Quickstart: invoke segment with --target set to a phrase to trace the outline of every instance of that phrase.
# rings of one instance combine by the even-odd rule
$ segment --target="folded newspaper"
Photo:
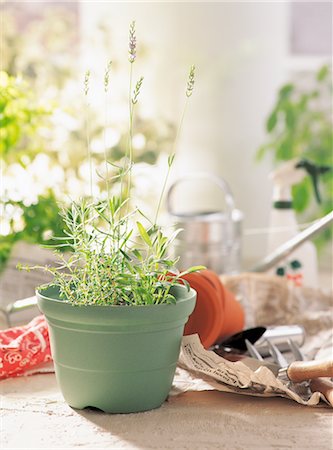
[[[246,395],[265,397],[270,397],[277,396],[291,399],[301,404],[311,406],[317,405],[321,399],[326,401],[323,395],[318,392],[310,393],[304,384],[299,384],[291,387],[286,384],[277,378],[269,368],[265,366],[261,366],[255,370],[250,368],[241,361],[231,362],[223,358],[212,351],[206,350],[202,345],[197,334],[183,337],[177,372],[174,381],[174,388],[171,393],[172,396],[190,390],[202,390],[213,389],[224,392],[228,392]],[[189,377],[182,369],[188,371],[193,375]],[[198,383],[198,378],[203,381]]]

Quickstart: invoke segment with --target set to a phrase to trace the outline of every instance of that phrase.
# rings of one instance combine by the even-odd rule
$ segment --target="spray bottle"
[[[270,219],[270,232],[268,238],[268,252],[269,254],[282,244],[299,233],[299,229],[292,203],[291,187],[303,180],[305,176],[310,175],[312,180],[316,199],[320,204],[320,197],[318,187],[318,177],[332,168],[325,166],[318,166],[304,159],[302,160],[290,160],[269,175],[274,184],[273,193],[273,206]],[[285,260],[280,262],[277,267],[270,270],[269,273],[281,276],[286,277],[296,286],[301,286],[303,285],[315,288],[318,288],[318,264],[316,248],[312,242],[307,241],[297,249]]]

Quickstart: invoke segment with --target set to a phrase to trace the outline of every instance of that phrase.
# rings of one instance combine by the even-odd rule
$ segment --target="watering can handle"
[[[220,188],[223,192],[225,196],[226,208],[227,214],[231,217],[232,212],[235,208],[233,196],[229,186],[227,182],[222,178],[214,174],[209,173],[205,172],[196,172],[198,173],[189,174],[182,177],[173,182],[168,191],[166,200],[168,213],[173,215],[174,213],[172,209],[171,198],[176,186],[185,181],[198,180],[208,180],[212,182]]]

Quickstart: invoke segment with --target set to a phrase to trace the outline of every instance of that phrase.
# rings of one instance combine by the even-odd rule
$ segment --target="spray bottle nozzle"
[[[318,203],[321,203],[321,199],[319,190],[318,185],[319,176],[333,170],[331,166],[321,166],[317,165],[306,159],[301,159],[296,165],[295,167],[304,169],[309,175],[311,177],[315,194],[316,199]]]

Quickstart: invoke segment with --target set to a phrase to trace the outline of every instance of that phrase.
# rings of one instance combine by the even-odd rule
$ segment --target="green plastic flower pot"
[[[176,304],[168,304],[141,306],[100,306],[96,305],[75,306],[59,298],[59,290],[51,286],[44,290],[36,292],[39,308],[44,313],[49,326],[52,356],[54,360],[56,377],[63,395],[67,403],[74,408],[96,407],[106,412],[117,413],[126,413],[144,411],[159,407],[166,399],[170,391],[179,355],[184,326],[195,306],[196,292],[192,289],[188,290],[183,286],[173,287],[173,293],[177,299]]]

